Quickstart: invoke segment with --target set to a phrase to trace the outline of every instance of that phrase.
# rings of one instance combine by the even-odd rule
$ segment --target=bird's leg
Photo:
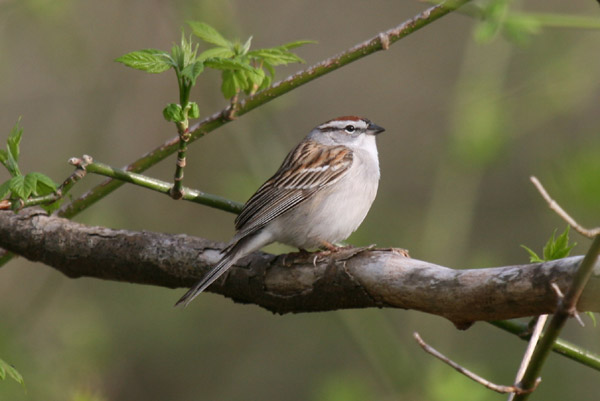
[[[330,252],[334,252],[338,251],[341,247],[336,246],[331,243],[327,241],[321,241],[321,245],[328,251]]]

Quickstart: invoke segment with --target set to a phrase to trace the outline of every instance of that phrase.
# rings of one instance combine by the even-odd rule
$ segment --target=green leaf
[[[243,55],[247,54],[250,48],[253,37],[251,35],[246,42],[242,46],[240,50],[241,50],[241,54]]]
[[[229,58],[234,56],[236,54],[229,48],[220,47],[216,47],[207,50],[201,53],[197,58],[198,61],[203,61],[210,58]]]
[[[0,200],[4,199],[10,192],[10,190],[11,178],[0,185]]]
[[[231,42],[226,39],[215,29],[206,23],[193,21],[187,21],[188,25],[191,27],[193,34],[197,36],[206,42],[214,44],[218,46],[225,47],[230,47],[232,46]]]
[[[194,62],[196,58],[197,48],[198,50],[198,44],[193,44],[191,36],[188,40],[185,35],[182,33],[181,43],[180,48],[181,52],[180,53],[181,57],[178,65],[180,69],[183,69]]]
[[[0,163],[1,163],[6,166],[7,166],[8,157],[8,153],[6,150],[2,149],[0,149]]]
[[[529,253],[530,257],[530,262],[533,263],[540,263],[544,261],[532,250],[526,246],[525,245],[521,245],[522,249],[523,248]]]
[[[31,194],[35,195],[35,190],[37,186],[37,177],[34,175],[28,174],[24,176],[24,183],[27,189],[30,193],[31,196]],[[29,195],[28,196],[24,198],[24,199],[28,197]]]
[[[261,86],[265,78],[265,72],[261,69],[255,69],[251,72],[245,72],[244,76],[245,75],[247,79],[247,85],[245,89],[248,94],[257,91]]]
[[[12,128],[7,140],[8,158],[10,160],[11,155],[15,163],[18,162],[20,150],[20,143],[24,128],[20,127],[20,122],[21,118],[19,118],[16,124]]]
[[[279,65],[297,62],[303,64],[304,60],[295,54],[286,50],[278,48],[273,48],[271,49],[260,49],[249,52],[248,56],[259,60],[263,60],[269,63],[274,66]]]
[[[165,119],[166,120],[170,122],[183,122],[185,119],[181,105],[172,103],[167,105],[167,106],[163,111],[163,115]]]
[[[265,89],[271,86],[272,81],[272,77],[269,75],[265,75],[265,77],[262,83],[258,89],[260,91]]]
[[[47,195],[56,192],[57,186],[53,180],[46,175],[42,173],[36,172],[28,173],[26,177],[31,177],[35,179],[35,187],[34,192],[33,190],[34,195],[41,196]]]
[[[188,105],[188,117],[193,119],[198,118],[199,118],[199,107],[197,103],[195,102],[190,102]]]
[[[166,53],[162,51],[154,49],[146,49],[128,53],[116,59],[115,61],[119,62],[129,67],[151,73],[160,73],[165,71],[172,67],[174,63],[171,57]]]
[[[197,78],[202,72],[204,70],[204,66],[203,62],[199,61],[197,61],[187,66],[182,70],[181,75],[186,78],[194,85]]]
[[[222,73],[222,83],[221,90],[225,98],[229,99],[236,95],[239,91],[243,89],[243,81],[237,73],[236,75],[236,71],[230,70],[223,70]]]
[[[551,238],[546,244],[543,251],[544,257],[546,261],[564,258],[568,256],[573,247],[576,246],[576,243],[569,245],[569,232],[570,228],[568,225],[565,230],[559,237],[555,239],[556,229],[553,234]]]
[[[20,373],[12,366],[7,363],[1,359],[0,360],[0,379],[4,380],[8,374],[9,379],[10,378],[11,378],[22,385],[24,385],[24,380]]]
[[[314,44],[318,43],[316,41],[308,40],[298,40],[300,41],[296,41],[285,44],[280,47],[287,49],[285,50],[291,50],[289,49],[295,48],[308,44]]]
[[[9,172],[11,176],[15,176],[20,175],[20,174],[17,163],[16,162],[12,156],[7,150],[1,149],[0,150],[0,163],[2,163],[6,168]]]
[[[262,67],[266,69],[271,77],[274,77],[275,75],[275,70],[273,66],[269,62],[265,61],[263,61]]]
[[[535,263],[559,259],[567,257],[572,249],[578,244],[574,243],[569,245],[569,236],[568,236],[570,227],[568,225],[564,232],[557,238],[555,238],[556,232],[556,228],[552,235],[543,248],[543,259],[539,257],[536,253],[524,245],[520,245],[530,254],[530,262]]]
[[[247,71],[235,70],[233,72],[234,78],[236,82],[236,86],[241,90],[247,90],[251,85],[250,81],[247,74]]]
[[[53,213],[55,211],[59,209],[61,205],[64,200],[64,198],[61,198],[52,203],[44,205],[45,204],[40,205],[49,215]]]
[[[204,64],[208,67],[215,69],[222,70],[243,70],[252,71],[253,69],[249,64],[236,60],[232,59],[218,58],[211,58],[205,60]]]
[[[35,187],[35,182],[33,182],[31,178],[26,180],[26,176],[19,175],[18,176],[12,177],[10,181],[10,188],[13,195],[19,198],[24,200],[28,198],[31,194]]]

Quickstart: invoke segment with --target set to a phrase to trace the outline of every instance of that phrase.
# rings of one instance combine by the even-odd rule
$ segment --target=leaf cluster
[[[277,47],[251,50],[252,35],[243,43],[226,39],[217,31],[206,23],[189,21],[193,34],[205,42],[216,46],[201,53],[198,58],[204,61],[207,67],[222,70],[222,83],[221,90],[225,98],[231,98],[242,91],[249,95],[270,86],[275,75],[275,66],[293,63],[304,63],[303,59],[290,50],[312,42],[304,40],[288,43]]]
[[[300,57],[290,50],[312,41],[298,41],[271,48],[250,50],[252,36],[243,43],[227,39],[214,28],[204,22],[189,21],[188,23],[194,35],[203,41],[215,46],[197,55],[198,45],[193,43],[183,35],[181,45],[174,45],[170,53],[154,49],[148,49],[131,52],[115,59],[127,66],[151,73],[161,73],[171,68],[175,69],[180,85],[180,92],[195,85],[196,80],[206,67],[222,71],[222,81],[221,90],[225,98],[230,99],[242,92],[249,94],[266,88],[271,84],[275,74],[274,66],[303,61]],[[177,121],[185,111],[185,102],[181,101],[182,108],[180,112],[172,107],[170,111],[165,111],[165,117],[171,121]]]
[[[20,143],[23,132],[19,119],[8,136],[6,149],[0,149],[0,162],[8,171],[11,177],[0,185],[0,200],[8,196],[11,200],[25,200],[32,196],[44,196],[56,192],[57,186],[53,180],[44,174],[37,172],[33,172],[23,175],[20,170],[18,163],[20,152]]]
[[[535,263],[539,263],[564,258],[570,255],[570,251],[578,244],[576,243],[569,244],[569,234],[570,228],[568,225],[564,232],[556,238],[556,228],[552,235],[543,248],[543,257],[541,257],[535,252],[526,246],[524,245],[520,245],[530,254],[530,262]]]
[[[12,366],[4,361],[5,360],[0,359],[0,380],[5,380],[7,376],[22,385],[24,385],[24,380],[20,373]]]

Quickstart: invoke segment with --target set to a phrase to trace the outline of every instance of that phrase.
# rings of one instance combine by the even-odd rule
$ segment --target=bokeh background
[[[539,251],[554,229],[566,225],[548,209],[527,178],[536,174],[554,197],[584,225],[600,224],[600,31],[578,29],[543,29],[518,45],[501,37],[487,43],[475,42],[476,20],[454,13],[394,45],[302,87],[234,121],[190,146],[185,185],[243,202],[276,169],[285,155],[313,126],[339,115],[356,114],[368,117],[388,130],[378,138],[382,173],[379,195],[363,225],[349,240],[350,244],[404,247],[415,257],[458,269],[524,263],[529,260],[520,243]],[[14,364],[26,379],[26,390],[11,380],[0,381],[0,401],[33,400],[312,400],[501,400],[506,398],[479,387],[423,352],[412,339],[413,331],[460,363],[499,383],[511,383],[526,343],[483,322],[462,333],[442,318],[403,310],[360,310],[277,316],[254,306],[237,305],[219,296],[205,293],[184,311],[171,307],[184,291],[87,279],[69,279],[47,267],[18,258],[0,269],[0,358]],[[24,129],[21,170],[45,172],[58,182],[72,172],[67,158],[87,154],[113,166],[123,166],[175,135],[174,127],[162,120],[161,109],[178,98],[173,74],[150,75],[126,68],[112,60],[126,52],[146,48],[170,49],[186,20],[201,20],[242,41],[252,34],[255,47],[268,47],[306,38],[319,42],[297,50],[309,66],[403,22],[428,6],[416,1],[278,1],[206,0],[150,1],[0,0],[0,138],[2,143],[20,115]],[[227,241],[233,232],[233,215],[126,186],[75,218],[83,223],[120,228],[182,233]],[[543,382],[533,400],[597,400],[600,389],[599,373],[553,354],[543,370]],[[219,73],[207,70],[191,94],[205,116],[226,106],[219,90]],[[523,1],[523,10],[600,17],[596,1]],[[599,330],[588,318],[584,329],[571,322],[562,336],[599,353]],[[146,173],[167,180],[173,176],[173,156]],[[102,180],[90,176],[73,190],[76,196]],[[590,242],[574,234],[576,255],[585,252]],[[277,69],[280,79],[306,66],[295,65]],[[271,252],[287,252],[290,248],[271,246]],[[0,182],[8,177],[0,169]]]

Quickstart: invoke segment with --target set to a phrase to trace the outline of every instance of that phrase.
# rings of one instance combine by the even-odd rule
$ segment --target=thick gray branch
[[[276,313],[323,311],[347,308],[386,307],[414,309],[442,316],[462,327],[479,320],[494,320],[550,313],[556,309],[556,295],[550,284],[555,281],[564,293],[582,257],[573,257],[546,263],[476,269],[456,270],[409,258],[394,250],[348,249],[331,255],[295,254],[276,256],[258,252],[246,257],[222,279],[218,280],[209,290],[227,296],[238,302],[256,304]],[[191,286],[218,258],[224,244],[185,235],[173,235],[150,232],[135,232],[87,226],[57,217],[49,217],[39,210],[28,209],[17,215],[9,211],[0,212],[0,246],[33,261],[38,261],[53,267],[70,277],[91,277],[174,288]],[[600,311],[600,266],[596,266],[595,272],[579,303],[579,310]]]

